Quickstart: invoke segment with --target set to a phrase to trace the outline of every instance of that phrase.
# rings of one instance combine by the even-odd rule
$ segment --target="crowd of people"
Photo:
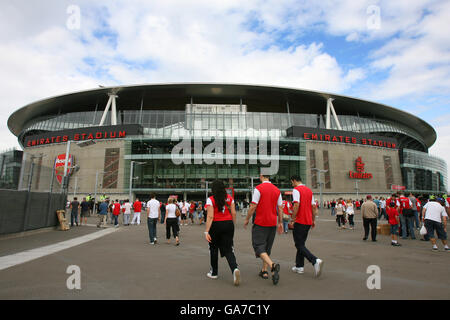
[[[210,255],[210,270],[206,276],[212,279],[218,279],[218,257],[225,257],[232,273],[234,284],[239,285],[241,276],[234,252],[233,242],[238,204],[227,192],[222,181],[217,180],[212,183],[212,195],[204,202],[178,200],[174,197],[170,197],[165,201],[159,202],[153,192],[148,202],[137,199],[132,204],[129,200],[121,201],[117,200],[113,201],[105,197],[98,205],[99,222],[96,227],[105,227],[108,221],[116,227],[120,226],[118,216],[123,213],[123,225],[139,225],[142,212],[146,213],[150,245],[158,244],[157,232],[157,224],[165,224],[167,244],[174,238],[176,247],[180,245],[180,227],[194,224],[205,225],[205,239],[208,243]],[[306,248],[306,241],[310,230],[315,227],[315,221],[320,204],[315,200],[311,189],[304,185],[299,176],[291,176],[292,192],[292,202],[283,196],[278,188],[271,183],[268,176],[260,175],[261,184],[255,187],[250,204],[241,204],[242,214],[245,218],[243,227],[246,228],[252,218],[252,245],[256,258],[260,259],[262,264],[258,276],[268,280],[270,271],[273,284],[277,284],[280,277],[280,265],[272,260],[271,253],[276,233],[282,234],[292,230],[294,246],[297,250],[292,272],[303,274],[305,258],[312,264],[315,277],[320,276],[323,268],[323,260],[319,259]],[[422,240],[431,242],[433,251],[438,251],[436,234],[444,246],[444,251],[450,251],[447,242],[447,220],[450,207],[450,197],[444,196],[417,197],[412,194],[406,195],[400,192],[392,195],[388,198],[367,196],[362,200],[342,199],[328,201],[322,204],[331,210],[331,215],[336,217],[338,228],[345,229],[348,221],[349,229],[353,230],[355,225],[354,219],[355,213],[360,213],[363,221],[364,233],[363,241],[367,241],[370,235],[373,242],[377,241],[377,224],[380,219],[386,219],[390,226],[391,244],[396,247],[401,246],[398,237],[416,239],[416,232],[423,236]],[[82,211],[80,226],[93,209],[86,197],[81,203],[75,198],[70,204],[72,226],[78,223],[78,210]]]

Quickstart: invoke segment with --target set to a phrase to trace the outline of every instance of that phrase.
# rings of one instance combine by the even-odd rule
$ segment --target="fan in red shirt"
[[[282,204],[283,208],[283,228],[285,233],[288,233],[288,229],[289,229],[288,225],[290,220],[291,220],[292,210],[292,205],[289,201],[285,200],[284,199]]]
[[[397,209],[395,208],[395,204],[392,200],[389,205],[389,206],[386,207],[386,211],[388,216],[388,220],[390,225],[392,242],[391,241],[392,246],[401,246],[398,242],[399,228],[399,213]]]
[[[117,227],[119,226],[118,221],[118,216],[120,215],[121,211],[121,206],[119,202],[120,201],[116,199],[114,204],[113,205],[113,212],[114,226]]]
[[[194,224],[194,218],[195,206],[195,202],[192,200],[191,199],[189,210],[189,216],[191,220],[192,224]]]
[[[222,181],[215,180],[211,187],[213,196],[209,197],[206,203],[207,217],[205,237],[209,244],[211,269],[207,276],[215,280],[218,276],[218,256],[219,250],[222,257],[226,257],[229,266],[233,275],[235,285],[239,285],[240,279],[240,274],[234,253],[233,244],[234,230],[234,226],[236,219],[236,214],[234,201],[231,196],[226,193],[225,187]]]
[[[269,181],[269,176],[260,174],[260,179],[261,183],[254,190],[251,205],[244,223],[244,228],[246,228],[252,215],[256,211],[255,220],[252,229],[252,243],[256,257],[262,258],[263,266],[259,274],[261,278],[268,279],[268,274],[267,270],[270,265],[271,268],[273,284],[276,285],[279,280],[280,265],[272,261],[270,257],[271,251],[277,230],[277,225],[279,234],[283,232],[282,215],[283,211],[282,204],[282,199],[280,190]]]
[[[292,271],[300,274],[304,273],[304,259],[306,258],[314,267],[315,276],[319,277],[322,271],[323,265],[323,261],[315,256],[306,248],[305,243],[310,229],[315,227],[315,217],[317,214],[317,207],[315,203],[312,191],[307,186],[303,185],[300,176],[292,176],[291,181],[293,188],[293,205],[294,203],[292,219],[295,220],[293,233],[295,246],[297,249],[296,260],[296,264],[292,269]]]
[[[408,232],[411,237],[411,239],[416,239],[414,231],[414,214],[412,210],[412,203],[410,199],[406,197],[405,197],[403,193],[401,193],[399,198],[398,200],[400,203],[400,215],[402,234],[402,238],[406,240],[407,234]]]
[[[136,200],[133,205],[134,215],[131,223],[132,225],[136,223],[138,226],[140,223],[140,218],[142,206],[142,204],[137,197]]]

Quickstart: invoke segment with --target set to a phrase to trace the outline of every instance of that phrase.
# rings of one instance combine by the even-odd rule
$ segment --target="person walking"
[[[112,215],[114,223],[114,227],[116,228],[119,227],[119,223],[118,219],[121,212],[121,206],[118,199],[116,199],[114,204],[113,207]]]
[[[129,200],[127,199],[123,205],[124,215],[124,219],[123,223],[125,226],[129,226],[130,225],[130,221],[131,211],[132,206]]]
[[[263,279],[268,279],[268,267],[271,267],[272,279],[273,284],[276,285],[279,281],[280,264],[274,263],[270,257],[272,248],[277,230],[280,234],[283,232],[282,215],[282,199],[280,190],[269,181],[269,176],[260,174],[260,179],[261,183],[254,190],[251,205],[244,222],[245,230],[251,218],[255,212],[254,222],[252,229],[252,243],[256,257],[261,258],[263,265],[259,274]]]
[[[163,224],[164,224],[166,212],[166,204],[163,202],[160,203],[161,218],[160,223]]]
[[[416,197],[410,192],[409,195],[409,200],[411,201],[412,205],[411,209],[412,209],[414,221],[416,229],[417,230],[419,230],[420,229],[419,212],[417,204],[418,201]]]
[[[400,219],[402,226],[402,239],[406,239],[408,234],[412,237],[410,238],[414,240],[416,239],[414,229],[414,214],[412,208],[412,203],[410,199],[406,197],[402,192],[398,200],[400,203]]]
[[[195,206],[195,202],[192,200],[191,200],[188,206],[189,218],[191,221],[192,226],[194,223]]]
[[[183,201],[182,200],[180,204],[181,210],[181,225],[188,225],[187,219],[188,209],[187,202]]]
[[[395,204],[394,202],[390,202],[389,206],[387,208],[388,221],[390,225],[390,231],[392,242],[391,240],[391,245],[394,246],[402,246],[398,243],[399,227],[399,213],[397,209],[395,208]]]
[[[78,212],[80,207],[80,203],[77,201],[77,197],[74,197],[74,199],[70,204],[69,208],[71,209],[71,227],[75,226],[74,225],[75,222],[77,227],[79,225],[78,220]]]
[[[141,214],[142,204],[137,197],[135,201],[133,204],[133,208],[134,214],[133,218],[131,222],[132,226],[134,224],[140,225],[140,220]]]
[[[90,204],[87,200],[87,198],[83,198],[83,200],[80,205],[81,210],[80,217],[80,227],[82,224],[84,218],[85,224],[86,226],[87,224],[87,218],[89,215],[90,208]]]
[[[447,222],[448,216],[444,207],[438,202],[434,196],[430,196],[429,202],[426,203],[423,207],[423,211],[422,215],[424,224],[427,231],[427,235],[431,242],[433,251],[439,251],[436,243],[435,230],[438,237],[442,242],[444,246],[444,251],[448,251],[450,250],[447,243]]]
[[[293,209],[292,218],[295,222],[294,225],[293,236],[296,249],[297,247],[296,260],[296,264],[292,269],[292,271],[300,274],[304,274],[304,260],[305,258],[313,265],[315,278],[321,275],[324,263],[323,261],[312,254],[305,246],[309,230],[315,227],[315,218],[318,212],[311,189],[303,184],[300,176],[291,176],[291,183],[293,187]]]
[[[284,233],[288,234],[289,225],[290,220],[291,222],[292,214],[292,208],[290,202],[287,201],[285,197],[282,203],[283,211],[283,227]]]
[[[150,244],[154,245],[155,244],[157,243],[157,223],[160,218],[160,203],[157,199],[156,201],[156,196],[153,192],[151,195],[151,199],[147,204],[147,223],[149,232]]]
[[[348,219],[349,222],[350,230],[354,230],[354,206],[351,199],[350,198],[347,202],[346,208],[346,212]]]
[[[378,207],[372,200],[372,195],[367,195],[366,199],[361,207],[361,212],[363,220],[364,230],[364,241],[368,239],[369,230],[371,227],[371,238],[373,242],[376,242],[377,228]]]
[[[99,205],[98,214],[99,218],[99,222],[97,225],[98,228],[105,228],[107,223],[107,217],[109,205],[107,199],[104,199]]]
[[[338,225],[338,228],[343,229],[345,229],[345,208],[343,204],[342,203],[342,198],[340,198],[337,203],[336,206],[336,212],[335,210],[336,217],[336,221]],[[342,223],[342,227],[341,225]]]
[[[335,215],[336,211],[336,204],[337,204],[335,200],[336,199],[333,199],[330,204],[331,208],[331,214],[332,216]]]
[[[199,222],[199,226],[200,225],[204,224],[204,210],[202,201],[199,201],[198,203],[197,210],[196,208]]]
[[[208,278],[218,279],[218,255],[220,250],[220,256],[226,258],[233,275],[234,285],[238,286],[240,283],[240,271],[234,254],[233,241],[236,219],[236,215],[234,199],[228,194],[222,181],[216,180],[211,184],[212,196],[207,199],[206,205],[207,217],[205,231],[205,238],[209,244],[211,270],[207,273]]]
[[[164,218],[164,223],[166,227],[166,235],[167,243],[170,244],[171,233],[171,229],[172,231],[173,237],[175,238],[177,247],[180,243],[178,235],[179,233],[178,217],[177,216],[177,209],[179,212],[179,208],[174,204],[174,199],[172,198],[168,198],[168,203],[166,207],[166,214]]]

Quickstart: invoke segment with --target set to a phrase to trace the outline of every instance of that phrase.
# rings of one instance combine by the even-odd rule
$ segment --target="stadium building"
[[[378,103],[328,93],[278,87],[232,84],[207,84],[184,83],[126,86],[88,90],[49,98],[29,104],[14,112],[8,120],[8,126],[24,150],[19,188],[43,191],[58,191],[64,183],[64,167],[67,166],[68,195],[105,194],[113,198],[126,199],[130,194],[146,200],[153,191],[161,198],[171,195],[194,200],[205,199],[209,183],[215,179],[223,179],[237,199],[249,198],[261,169],[270,171],[272,181],[284,192],[293,190],[288,177],[297,174],[304,178],[305,182],[317,194],[321,186],[325,200],[339,197],[352,198],[365,194],[386,195],[397,189],[403,189],[421,194],[447,192],[447,168],[445,160],[427,154],[436,139],[436,131],[423,120],[406,112]]]

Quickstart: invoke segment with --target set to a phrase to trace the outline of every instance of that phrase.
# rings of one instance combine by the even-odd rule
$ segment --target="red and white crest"
[[[56,157],[54,167],[56,178],[57,180],[61,185],[64,174],[64,168],[66,161],[66,154],[61,154]],[[73,155],[69,154],[68,161],[68,165],[67,174],[68,176],[74,171],[70,168],[73,166],[74,160]]]

